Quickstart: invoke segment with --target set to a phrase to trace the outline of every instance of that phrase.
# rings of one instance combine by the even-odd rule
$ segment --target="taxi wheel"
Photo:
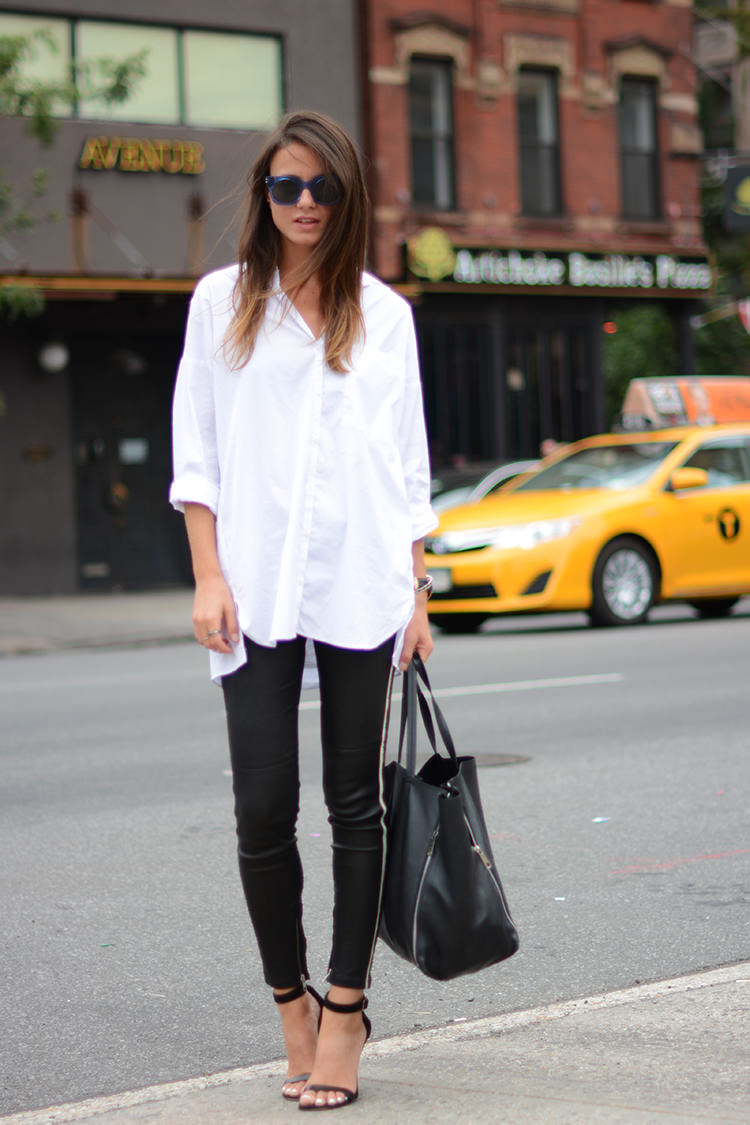
[[[448,634],[466,634],[476,632],[489,615],[476,613],[460,613],[458,614],[430,614],[430,622],[437,625],[442,631]]]
[[[724,598],[716,598],[695,600],[690,602],[689,605],[694,608],[701,619],[715,619],[727,616],[739,600],[739,597],[726,597]]]
[[[657,594],[657,571],[655,563],[647,547],[634,538],[624,537],[608,543],[602,551],[595,566],[592,584],[592,604],[589,612],[593,624],[604,626],[638,624],[645,620]]]

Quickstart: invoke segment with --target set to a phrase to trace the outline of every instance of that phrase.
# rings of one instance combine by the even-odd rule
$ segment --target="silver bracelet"
[[[432,576],[428,574],[423,577],[414,576],[414,587],[415,595],[425,593],[428,599],[431,597],[433,589],[433,580]]]

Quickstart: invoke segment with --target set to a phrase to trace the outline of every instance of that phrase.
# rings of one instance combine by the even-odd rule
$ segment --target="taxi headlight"
[[[541,544],[567,536],[582,522],[578,516],[557,519],[536,521],[524,524],[506,526],[496,530],[492,546],[501,549],[531,549]]]
[[[433,536],[428,536],[425,541],[425,548],[428,552],[439,555],[462,551],[483,549],[493,544],[493,538],[497,529],[493,528],[485,528],[483,529],[470,529],[451,531]]]
[[[540,544],[564,537],[571,533],[581,522],[580,517],[568,517],[559,519],[535,521],[521,524],[487,528],[459,529],[450,531],[428,538],[425,545],[427,550],[436,555],[484,549],[491,547],[502,549],[530,549]]]

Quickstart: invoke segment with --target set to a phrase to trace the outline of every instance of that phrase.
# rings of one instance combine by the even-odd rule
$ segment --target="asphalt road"
[[[0,1113],[245,1065],[280,1056],[281,1042],[252,941],[237,878],[220,691],[208,682],[203,655],[190,645],[10,657],[0,662],[0,883],[2,934]],[[505,1012],[739,961],[750,957],[749,602],[739,612],[724,622],[697,622],[687,610],[659,610],[648,627],[594,632],[578,617],[507,620],[474,637],[440,637],[429,669],[461,751],[485,760],[480,779],[497,859],[521,938],[521,952],[510,961],[476,976],[438,985],[379,948],[370,1010],[379,1036]],[[330,910],[328,827],[320,798],[315,697],[302,705],[303,803],[299,834],[307,875],[305,909],[314,978],[320,985],[325,973]]]

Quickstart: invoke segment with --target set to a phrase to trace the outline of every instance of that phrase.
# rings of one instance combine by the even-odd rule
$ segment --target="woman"
[[[305,1110],[339,1108],[356,1099],[359,1057],[371,1029],[364,1011],[377,930],[384,861],[381,779],[386,719],[393,667],[405,669],[416,649],[424,660],[433,648],[425,609],[430,584],[424,572],[423,537],[437,523],[429,505],[429,473],[413,323],[408,304],[364,270],[368,202],[357,153],[347,133],[321,113],[288,114],[269,139],[252,168],[238,265],[210,274],[198,283],[191,306],[174,399],[175,474],[170,500],[185,516],[196,585],[193,620],[196,639],[210,651],[212,676],[223,684],[232,765],[241,878],[267,981],[279,1006],[289,1065],[282,1093]],[[302,874],[295,834],[299,790],[297,716],[307,643],[314,645],[320,686],[324,791],[333,837],[334,913],[326,999],[309,989],[301,906]]]

